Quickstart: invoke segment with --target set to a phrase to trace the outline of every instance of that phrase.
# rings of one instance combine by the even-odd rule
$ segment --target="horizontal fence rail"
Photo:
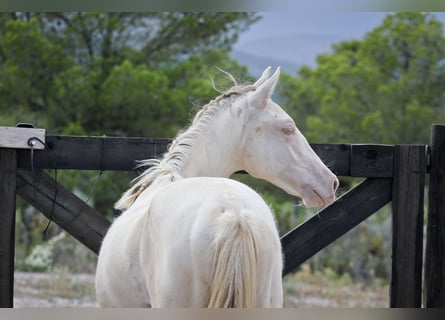
[[[167,149],[172,140],[163,138],[158,139],[140,138],[98,137],[54,136],[46,136],[47,149],[43,150],[17,150],[17,158],[18,168],[25,169],[55,169],[102,170],[115,170],[130,171],[134,169],[138,160],[160,157]],[[389,145],[332,144],[311,144],[314,150],[336,175],[341,176],[384,178],[393,177],[393,146]]]

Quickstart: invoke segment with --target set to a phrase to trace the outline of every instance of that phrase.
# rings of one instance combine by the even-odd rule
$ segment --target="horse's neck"
[[[181,175],[186,178],[189,177],[203,176],[214,177],[229,177],[233,173],[238,170],[234,156],[230,151],[224,152],[216,148],[216,145],[206,144],[207,145],[201,146],[192,152],[193,156],[193,160],[189,161],[183,169]]]
[[[184,177],[209,176],[218,177],[228,177],[235,172],[242,169],[242,165],[240,149],[240,139],[242,126],[238,123],[240,119],[233,119],[230,110],[224,110],[209,124],[205,133],[201,135],[200,139],[191,150],[189,159],[180,174]]]

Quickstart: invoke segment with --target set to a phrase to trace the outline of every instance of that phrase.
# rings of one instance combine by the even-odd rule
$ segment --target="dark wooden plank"
[[[51,169],[55,167],[59,169],[101,170],[122,170],[129,171],[134,170],[137,160],[141,160],[156,157],[163,154],[171,140],[167,139],[131,138],[105,137],[51,136],[46,136],[46,142],[47,146],[46,150],[38,151],[34,151],[34,168],[39,169]],[[29,150],[18,150],[18,168],[31,169],[31,154]]]
[[[15,149],[0,149],[0,307],[4,308],[6,307],[13,308],[14,276],[14,264],[15,242],[15,220],[16,198],[16,178],[17,174],[16,153]]]
[[[285,235],[281,239],[283,248],[285,265],[283,275],[295,270],[298,266],[345,233],[353,228],[372,214],[378,210],[391,200],[392,184],[392,179],[378,178],[369,178],[345,194],[334,203],[321,211],[302,224]]]
[[[311,144],[311,146],[324,163],[332,170],[335,175],[340,176],[350,176],[350,161],[351,145],[347,144]]]
[[[97,254],[98,253],[104,236],[110,225],[109,221],[79,198],[66,189],[47,174],[39,170],[33,174],[31,171],[20,169],[17,175],[17,194],[45,215],[49,219],[53,221],[73,236],[91,250]]]
[[[136,164],[136,160],[146,159],[160,156],[166,151],[171,139],[163,138],[107,137],[56,136],[46,136],[47,150],[39,151],[34,151],[34,168],[39,169],[51,169],[55,167],[59,169],[110,170],[133,170]],[[321,158],[337,175],[348,176],[350,173],[350,145],[346,144],[311,144],[315,151]],[[18,168],[31,169],[31,154],[29,150],[18,150]]]
[[[51,169],[55,167],[59,169],[104,170],[124,170],[129,171],[134,170],[137,160],[159,157],[166,151],[171,139],[161,138],[149,138],[95,137],[61,136],[46,136],[47,146],[46,150],[34,151],[34,168],[41,169]],[[392,177],[392,146],[382,145],[359,145],[337,144],[311,144],[314,150],[336,175],[342,176],[369,177]],[[18,168],[31,169],[31,154],[29,150],[18,150]]]
[[[404,307],[417,308],[421,307],[422,299],[423,231],[423,214],[426,164],[426,146],[396,145],[394,155],[394,170],[392,207],[393,215],[392,260],[390,307]]]
[[[394,146],[390,145],[351,145],[351,176],[356,177],[363,177],[386,178],[393,176],[393,154]]]
[[[445,308],[445,125],[433,125],[430,150],[430,168],[428,204],[427,235],[427,239],[425,261],[425,307],[436,307]]]

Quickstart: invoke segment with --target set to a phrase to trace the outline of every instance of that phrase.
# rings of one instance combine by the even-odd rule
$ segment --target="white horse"
[[[327,205],[334,201],[338,180],[316,155],[293,121],[271,98],[279,77],[279,69],[270,77],[270,66],[253,85],[235,86],[202,108],[186,131],[179,134],[161,160],[147,160],[142,163],[151,167],[142,174],[116,204],[116,208],[126,210],[114,222],[105,237],[100,251],[96,275],[96,289],[99,305],[106,307],[281,307],[283,299],[282,284],[282,257],[280,241],[273,215],[269,207],[255,191],[240,183],[226,178],[238,170],[245,170],[253,176],[267,180],[291,194],[303,198],[303,203],[309,207]]]

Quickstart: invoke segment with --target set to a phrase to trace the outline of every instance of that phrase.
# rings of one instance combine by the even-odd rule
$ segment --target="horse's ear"
[[[271,66],[268,66],[263,72],[261,76],[254,84],[254,86],[258,88],[265,80],[269,78],[271,69]]]
[[[267,100],[271,98],[277,84],[280,74],[280,67],[278,67],[274,74],[268,79],[263,81],[252,94],[251,99],[252,104],[259,107],[263,107],[267,105]],[[263,74],[267,72],[271,72],[267,68]],[[257,82],[261,80],[264,77],[262,76]]]

